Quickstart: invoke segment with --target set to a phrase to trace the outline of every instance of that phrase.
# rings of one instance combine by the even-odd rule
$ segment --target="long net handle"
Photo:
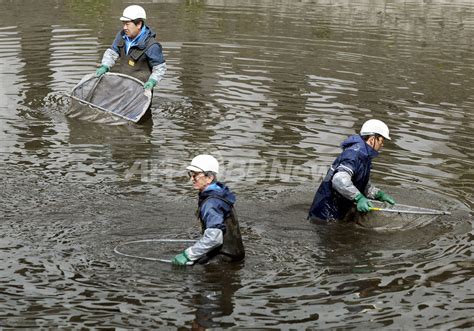
[[[167,259],[155,258],[136,255],[129,254],[121,252],[119,248],[127,245],[136,243],[153,242],[178,242],[180,243],[185,242],[194,243],[195,241],[196,240],[180,239],[145,239],[143,240],[139,240],[127,242],[118,245],[114,248],[114,252],[119,255],[131,258],[134,258],[144,260],[159,262],[167,263],[171,263],[171,260]],[[185,264],[188,265],[193,265],[194,263],[189,261]]]
[[[450,215],[451,213],[446,211],[432,210],[421,210],[417,211],[413,210],[390,209],[380,208],[371,207],[370,210],[373,211],[387,212],[392,213],[407,214],[411,214],[432,215]]]

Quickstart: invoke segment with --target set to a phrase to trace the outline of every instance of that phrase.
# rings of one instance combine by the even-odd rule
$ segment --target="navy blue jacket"
[[[341,147],[344,151],[336,158],[319,187],[316,193],[311,207],[309,212],[308,219],[315,218],[322,220],[342,220],[354,204],[354,202],[344,197],[332,188],[332,179],[335,173],[339,171],[347,171],[351,176],[352,182],[359,191],[364,194],[370,178],[370,173],[372,166],[372,159],[379,154],[364,141],[360,135],[352,135],[342,142]]]
[[[203,231],[208,228],[216,228],[222,230],[224,234],[226,231],[225,219],[229,216],[231,209],[235,202],[236,198],[229,188],[222,183],[218,182],[210,185],[205,190],[199,193],[199,198],[198,202],[199,210],[199,217],[202,223]]]

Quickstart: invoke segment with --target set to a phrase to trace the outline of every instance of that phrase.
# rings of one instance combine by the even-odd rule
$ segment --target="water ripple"
[[[419,3],[415,1],[380,3],[365,0],[330,2],[221,1],[145,4],[151,26],[156,28],[166,56],[168,72],[155,90],[153,101],[153,122],[140,126],[112,122],[88,112],[67,116],[69,105],[66,95],[84,75],[92,72],[115,35],[121,6],[44,0],[41,7],[2,1],[0,8],[6,15],[0,28],[1,78],[0,170],[2,174],[0,260],[1,326],[16,328],[166,328],[170,327],[311,329],[318,328],[371,329],[390,328],[437,329],[472,328],[472,196],[473,64],[471,53],[474,9],[469,1]],[[192,220],[196,202],[185,172],[186,163],[197,153],[214,153],[223,167],[219,176],[234,189],[247,253],[246,262],[225,269],[199,265],[188,269],[119,257],[112,252],[116,245],[131,240],[168,237],[197,238],[200,229]],[[398,202],[451,211],[450,217],[389,219],[375,216],[363,227],[350,224],[317,225],[306,222],[307,211],[317,185],[340,150],[338,144],[373,116],[388,123],[393,138],[374,162],[372,181],[395,196]],[[154,256],[159,254],[157,247],[139,246],[136,252]]]

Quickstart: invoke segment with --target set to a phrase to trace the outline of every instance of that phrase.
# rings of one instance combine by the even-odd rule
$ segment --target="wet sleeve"
[[[368,198],[375,199],[375,195],[380,191],[378,188],[371,184],[370,179],[365,189],[365,194]]]
[[[103,65],[105,65],[109,67],[110,69],[114,65],[119,56],[119,54],[112,49],[110,48],[108,48],[104,53],[101,63]]]
[[[192,246],[186,249],[185,252],[186,256],[192,261],[194,261],[198,259],[205,254],[215,248],[223,244],[223,233],[220,229],[214,228],[209,228],[204,231],[203,236]]]
[[[163,63],[155,66],[153,66],[151,75],[150,75],[149,79],[153,79],[158,82],[160,82],[165,74],[167,69],[166,64],[167,63]]]
[[[332,185],[334,189],[347,199],[354,200],[355,196],[360,193],[358,189],[354,186],[352,180],[351,175],[348,171],[340,170],[332,177]]]

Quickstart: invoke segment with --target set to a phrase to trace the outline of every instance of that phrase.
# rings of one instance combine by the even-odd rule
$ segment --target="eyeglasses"
[[[200,175],[205,175],[203,174],[205,173],[201,172],[188,171],[188,176],[192,179],[196,180],[198,179]]]

